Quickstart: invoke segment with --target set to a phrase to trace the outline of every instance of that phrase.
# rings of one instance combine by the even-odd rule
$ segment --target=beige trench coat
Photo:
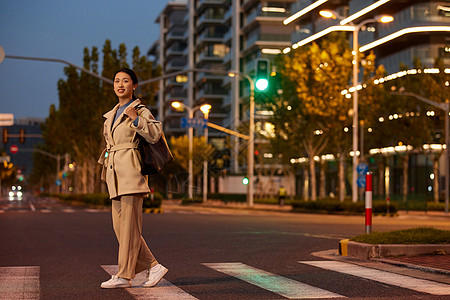
[[[155,120],[150,111],[145,106],[138,110],[139,119],[138,126],[134,126],[130,118],[122,113],[113,125],[114,118],[119,105],[118,103],[112,110],[104,114],[105,119],[103,132],[107,146],[99,158],[98,162],[103,165],[101,179],[105,181],[107,185],[109,194],[111,199],[120,196],[128,194],[145,193],[149,193],[148,178],[141,174],[140,155],[137,149],[138,139],[137,134],[141,134],[149,143],[155,143],[161,135],[162,129],[161,122]],[[130,108],[140,104],[140,100],[138,99],[130,103]]]

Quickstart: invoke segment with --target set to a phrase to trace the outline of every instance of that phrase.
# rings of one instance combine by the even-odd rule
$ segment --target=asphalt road
[[[355,299],[450,299],[450,285],[443,285],[443,295],[435,295],[397,284],[392,284],[364,278],[372,269],[362,269],[362,275],[351,275],[325,267],[309,264],[318,261],[328,261],[310,254],[315,252],[337,248],[340,239],[364,233],[364,217],[315,215],[222,209],[198,209],[179,207],[170,207],[162,214],[144,214],[143,235],[158,261],[169,269],[164,281],[151,290],[141,288],[104,290],[99,287],[101,283],[109,278],[108,270],[113,270],[117,259],[117,242],[113,233],[110,211],[71,207],[51,199],[29,197],[19,201],[0,198],[0,299],[11,299],[12,295],[18,296],[19,283],[7,283],[6,270],[22,267],[34,267],[37,273],[38,291],[34,298],[47,299],[236,299],[336,298],[345,297]],[[392,230],[423,225],[450,229],[450,225],[445,220],[407,217],[403,218],[374,218],[374,230]],[[1,296],[3,287],[7,292]]]

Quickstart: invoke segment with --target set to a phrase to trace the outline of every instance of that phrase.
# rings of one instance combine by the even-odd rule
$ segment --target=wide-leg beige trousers
[[[118,271],[117,276],[128,279],[133,279],[135,275],[158,264],[142,236],[142,216],[143,194],[134,194],[132,195],[124,195],[112,201],[112,213],[113,227],[119,244],[118,263],[119,273]]]

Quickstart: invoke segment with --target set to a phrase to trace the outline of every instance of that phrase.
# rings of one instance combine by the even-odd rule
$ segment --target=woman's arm
[[[131,127],[136,130],[136,132],[146,139],[150,143],[156,143],[161,136],[162,130],[162,124],[154,118],[150,111],[147,108],[143,107],[138,110],[138,125],[131,123]]]

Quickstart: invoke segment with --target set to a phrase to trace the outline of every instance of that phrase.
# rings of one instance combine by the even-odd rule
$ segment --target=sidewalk
[[[323,258],[338,260],[344,260],[362,264],[379,263],[405,269],[416,270],[419,272],[424,272],[442,276],[446,276],[450,275],[450,253],[438,255],[426,254],[427,255],[404,256],[392,257],[374,258],[370,260],[363,260],[353,257],[349,257],[341,256],[337,253],[338,249],[334,250],[328,250],[334,253],[333,255],[327,255]],[[263,204],[255,203],[251,208],[244,202],[231,202],[225,203],[218,200],[208,200],[208,202],[196,204],[179,206],[180,205],[163,205],[170,210],[194,210],[217,209],[227,209],[253,211],[260,211],[284,213],[301,214],[292,212],[292,207],[288,205],[281,206],[272,204]],[[446,222],[450,222],[450,215],[441,212],[427,211],[429,212],[401,211],[400,210],[397,217],[385,217],[388,218],[408,219],[431,220],[437,220]],[[450,277],[448,282],[450,285]]]

